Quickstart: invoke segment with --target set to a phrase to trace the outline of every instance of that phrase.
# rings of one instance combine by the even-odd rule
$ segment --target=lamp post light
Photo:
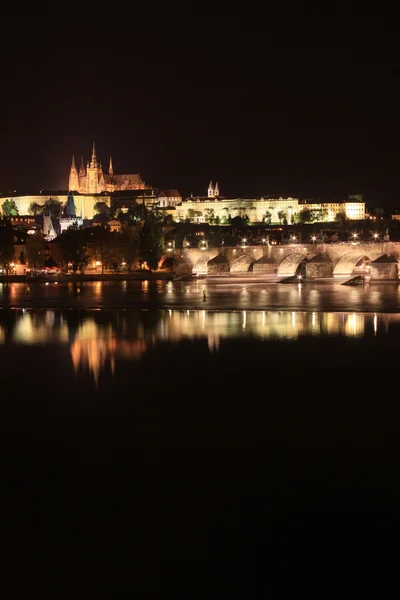
[[[379,235],[378,233],[374,233],[373,236],[376,242],[377,241],[379,240]]]
[[[172,259],[173,264],[172,269],[174,273],[175,271],[175,243],[169,242],[168,243],[167,251],[171,253],[172,253]]]
[[[316,238],[317,239],[315,235],[314,234],[311,238],[311,239],[313,243],[316,242]]]

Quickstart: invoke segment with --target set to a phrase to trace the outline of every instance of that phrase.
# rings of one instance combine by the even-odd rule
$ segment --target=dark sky
[[[48,14],[32,17],[23,35],[6,32],[0,43],[2,69],[1,96],[0,191],[66,187],[72,154],[89,158],[93,140],[96,144],[97,154],[105,169],[112,154],[115,173],[139,172],[148,184],[162,188],[178,188],[182,194],[205,194],[210,179],[219,181],[221,195],[286,195],[344,199],[348,193],[363,193],[367,203],[390,208],[399,207],[400,137],[399,51],[397,18],[391,14],[361,15],[348,2],[323,15],[310,8],[282,3],[281,15],[269,13],[267,4],[244,14],[162,14],[132,18],[129,11],[122,13],[112,2],[100,21],[88,25],[77,6],[67,20]],[[113,33],[106,31],[109,15]]]

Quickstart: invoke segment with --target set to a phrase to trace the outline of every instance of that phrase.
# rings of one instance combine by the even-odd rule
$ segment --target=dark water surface
[[[178,594],[183,597],[229,596],[233,591],[246,598],[317,593],[319,597],[347,597],[367,590],[377,597],[392,591],[398,567],[400,480],[399,397],[400,333],[399,287],[391,284],[350,288],[338,284],[206,286],[202,283],[143,282],[110,284],[84,283],[77,292],[73,285],[32,285],[28,293],[22,283],[0,289],[1,436],[3,581],[15,588],[52,590],[55,597],[105,592],[110,597],[126,594],[152,598]],[[207,287],[207,301],[202,301],[202,288]]]

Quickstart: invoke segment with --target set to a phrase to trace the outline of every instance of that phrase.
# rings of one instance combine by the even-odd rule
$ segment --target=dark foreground
[[[303,593],[323,598],[346,597],[367,591],[376,597],[384,597],[397,585],[400,490],[399,408],[396,379],[398,368],[398,337],[300,339],[296,341],[224,340],[215,353],[201,340],[166,341],[158,344],[138,361],[118,360],[113,369],[104,367],[96,384],[88,371],[73,372],[67,349],[56,344],[43,346],[0,345],[1,375],[1,427],[3,583],[16,592],[50,591],[53,597],[89,597],[100,592],[110,597],[226,597],[234,593],[243,597],[296,597]]]

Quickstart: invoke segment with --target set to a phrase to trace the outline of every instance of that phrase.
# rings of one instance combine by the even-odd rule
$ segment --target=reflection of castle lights
[[[315,327],[316,320],[316,316],[314,311],[312,314],[312,327]]]
[[[242,328],[245,329],[246,327],[246,311],[243,311],[243,319]]]
[[[374,334],[376,335],[377,331],[377,314],[374,314],[373,321]]]

